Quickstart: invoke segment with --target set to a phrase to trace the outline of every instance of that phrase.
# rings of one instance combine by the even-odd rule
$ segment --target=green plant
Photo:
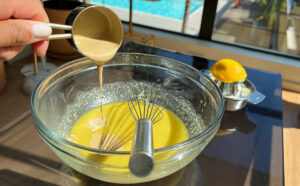
[[[261,9],[261,13],[260,14],[259,19],[267,21],[270,25],[271,24],[276,20],[280,10],[280,8],[285,8],[286,6],[286,1],[284,0],[261,0],[258,2]]]

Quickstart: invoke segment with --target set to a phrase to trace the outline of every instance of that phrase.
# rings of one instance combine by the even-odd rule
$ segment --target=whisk
[[[116,151],[120,149],[120,147],[126,143],[131,139],[133,138],[134,127],[126,128],[126,130],[125,131],[121,123],[119,126],[112,127],[110,126],[109,121],[107,121],[103,118],[101,118],[101,119],[104,124],[104,129],[100,138],[99,145],[98,144],[99,149],[101,149],[109,151]]]
[[[139,94],[135,91],[135,96],[129,96],[128,107],[129,105],[130,112],[133,118],[136,122],[136,126],[134,139],[129,164],[129,168],[132,174],[138,177],[144,177],[150,174],[154,167],[153,147],[153,143],[152,124],[155,124],[163,118],[163,111],[165,106],[157,105],[159,99],[158,94],[154,91],[144,91]]]

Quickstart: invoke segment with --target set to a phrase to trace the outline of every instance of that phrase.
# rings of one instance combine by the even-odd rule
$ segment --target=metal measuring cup
[[[84,55],[78,48],[76,44],[76,39],[74,39],[74,35],[78,35],[87,36],[93,35],[97,36],[108,31],[110,32],[112,36],[110,39],[111,42],[118,43],[120,48],[122,42],[123,36],[123,31],[122,24],[120,20],[116,14],[111,10],[105,7],[96,5],[87,4],[79,6],[72,10],[72,11],[67,18],[65,25],[61,24],[48,23],[54,29],[65,30],[65,34],[56,34],[48,36],[48,40],[63,39],[68,39],[68,41],[75,50]],[[105,24],[100,24],[102,23],[96,20],[104,19]]]

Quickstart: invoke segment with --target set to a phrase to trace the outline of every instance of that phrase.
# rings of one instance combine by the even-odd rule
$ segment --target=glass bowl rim
[[[36,122],[34,122],[36,127],[49,138],[55,141],[61,142],[62,144],[67,145],[83,150],[88,151],[92,153],[108,154],[119,155],[130,155],[131,151],[109,151],[83,146],[68,140],[50,129],[46,126],[43,123],[40,119],[34,107],[35,103],[34,99],[41,84],[47,79],[55,72],[57,72],[63,69],[67,66],[80,62],[90,63],[90,60],[85,57],[76,59],[66,63],[60,66],[51,73],[43,78],[36,86],[34,89],[30,99],[30,105],[32,116]],[[179,61],[169,58],[161,56],[149,54],[140,53],[124,52],[118,52],[115,56],[122,56],[126,55],[133,56],[142,56],[146,57],[163,59],[171,62],[178,63],[200,74],[204,77],[212,84],[220,97],[220,109],[215,120],[205,129],[201,132],[193,137],[188,139],[184,141],[170,146],[154,149],[154,153],[164,152],[185,146],[197,140],[205,135],[215,128],[218,124],[222,117],[224,110],[224,98],[221,92],[217,86],[212,79],[199,70],[189,65]],[[116,66],[120,64],[105,64],[104,67],[109,66]],[[49,143],[53,145],[50,141],[43,136],[40,136]]]

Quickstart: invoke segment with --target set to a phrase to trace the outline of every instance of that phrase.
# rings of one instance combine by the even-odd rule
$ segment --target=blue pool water
[[[133,0],[133,10],[136,11],[144,13],[152,14],[165,17],[177,19],[183,19],[185,7],[185,0],[159,0],[155,2],[151,1],[139,0]],[[120,8],[129,9],[129,0],[92,0],[92,3],[116,7]],[[203,2],[199,0],[192,0],[190,11],[190,13],[192,13],[200,7],[203,6]]]

